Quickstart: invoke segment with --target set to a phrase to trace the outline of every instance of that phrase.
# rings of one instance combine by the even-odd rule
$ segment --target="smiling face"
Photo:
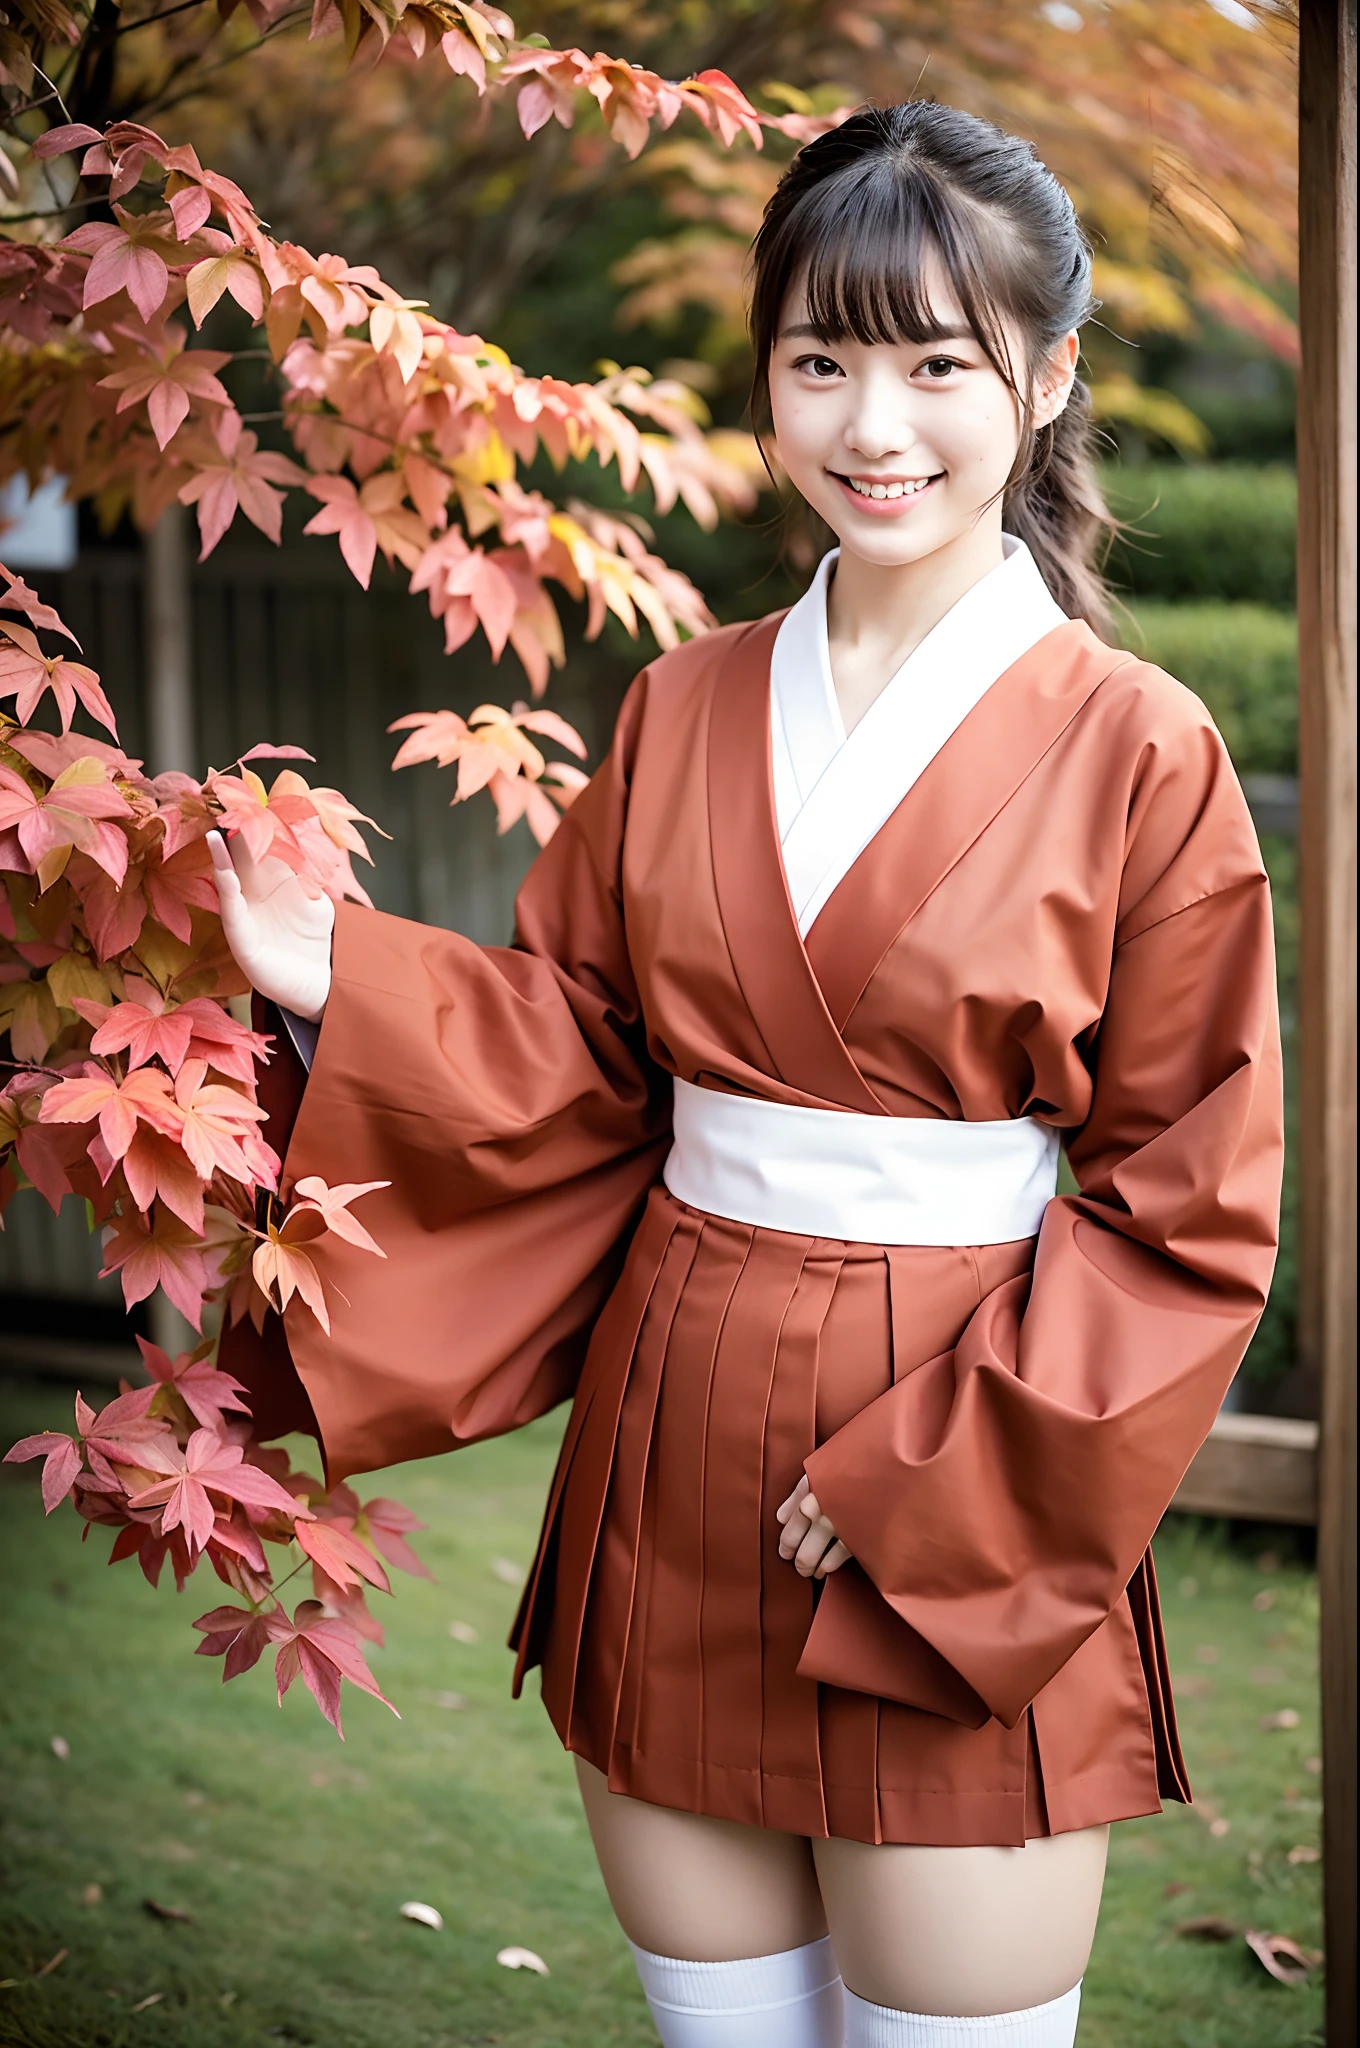
[[[845,551],[885,568],[921,560],[959,542],[971,548],[990,534],[999,554],[1002,498],[1019,446],[1023,423],[1020,403],[972,331],[939,265],[922,278],[931,331],[920,341],[863,342],[819,334],[809,315],[801,280],[788,293],[768,363],[770,409],[778,453],[793,485],[838,536]],[[1075,368],[1076,336],[1068,336],[1035,395],[1034,424],[1044,425],[1064,404]],[[1017,341],[1010,339],[1012,360],[1023,360]]]

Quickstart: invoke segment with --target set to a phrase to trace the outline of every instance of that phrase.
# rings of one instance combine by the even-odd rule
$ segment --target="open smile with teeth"
[[[933,477],[885,482],[843,475],[839,478],[860,496],[875,499],[894,499],[916,495],[934,481]]]

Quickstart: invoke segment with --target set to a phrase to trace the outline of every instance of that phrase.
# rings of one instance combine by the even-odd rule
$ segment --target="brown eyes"
[[[809,355],[798,358],[793,366],[796,370],[809,372],[816,381],[828,381],[842,374],[841,366],[828,356]],[[929,381],[944,381],[955,371],[963,367],[956,359],[945,357],[929,358],[918,366],[918,372],[924,372]]]

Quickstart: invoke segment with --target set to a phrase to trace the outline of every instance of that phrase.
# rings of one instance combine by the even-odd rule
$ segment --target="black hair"
[[[1090,397],[1079,379],[1054,423],[1035,428],[1030,400],[1034,379],[1062,338],[1094,312],[1091,250],[1068,193],[1027,142],[971,114],[927,100],[880,108],[867,106],[799,150],[767,204],[752,250],[751,332],[755,358],[752,411],[758,434],[770,433],[769,363],[787,293],[802,278],[811,321],[828,342],[926,342],[938,331],[922,280],[928,261],[937,259],[978,342],[1020,402],[1022,438],[1002,499],[1005,527],[1027,543],[1053,596],[1065,611],[1109,633],[1109,595],[1095,557],[1102,537],[1115,529],[1095,475]],[[1011,362],[1005,328],[1019,335],[1026,360]]]

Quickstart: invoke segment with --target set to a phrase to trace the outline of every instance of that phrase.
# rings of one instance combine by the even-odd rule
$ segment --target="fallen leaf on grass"
[[[477,1643],[479,1639],[478,1631],[472,1625],[460,1620],[454,1620],[448,1624],[448,1633],[452,1639],[462,1644],[469,1645]]]
[[[1288,1731],[1295,1729],[1300,1725],[1300,1714],[1292,1708],[1286,1708],[1261,1716],[1259,1725],[1264,1732]]]
[[[1208,1830],[1211,1836],[1217,1839],[1225,1838],[1231,1831],[1231,1824],[1226,1818],[1219,1816],[1211,1819],[1208,1824]]]
[[[1173,1674],[1173,1690],[1176,1697],[1183,1699],[1205,1699],[1214,1697],[1216,1688],[1213,1681],[1209,1677],[1196,1674],[1181,1675]]]
[[[441,1932],[444,1926],[443,1918],[435,1908],[418,1901],[408,1901],[399,1908],[399,1916]]]
[[[92,1881],[84,1887],[81,1896],[81,1904],[88,1906],[100,1905],[103,1896],[101,1884]]]
[[[1256,1611],[1261,1612],[1267,1611],[1275,1604],[1276,1595],[1272,1589],[1262,1589],[1253,1596],[1251,1604]]]
[[[1163,1897],[1169,1899],[1179,1896],[1193,1888],[1187,1881],[1175,1880],[1166,1884],[1163,1889]]]
[[[507,1559],[498,1557],[491,1560],[491,1569],[494,1576],[504,1583],[521,1587],[526,1576],[524,1568]]]
[[[422,1689],[418,1695],[422,1702],[453,1712],[460,1712],[466,1709],[467,1701],[465,1696],[455,1691]]]
[[[1213,1665],[1218,1663],[1221,1653],[1216,1645],[1199,1645],[1195,1651],[1196,1662],[1206,1665]]]
[[[55,1757],[64,1762],[69,1760],[71,1752],[68,1741],[62,1735],[55,1735],[50,1738],[50,1748]]]
[[[1179,1937],[1217,1943],[1225,1943],[1235,1940],[1241,1931],[1237,1925],[1217,1915],[1204,1915],[1189,1919],[1178,1924],[1172,1931]]]
[[[142,1902],[145,1911],[153,1916],[166,1921],[188,1924],[193,1924],[193,1915],[186,1910],[171,1906],[164,1905],[148,1897]]]
[[[1286,1861],[1291,1865],[1311,1865],[1321,1861],[1322,1851],[1317,1846],[1299,1844],[1293,1847],[1287,1852]]]
[[[1320,1775],[1322,1768],[1321,1757],[1311,1756],[1304,1760],[1304,1769],[1312,1775]]]
[[[148,1995],[131,2007],[129,2011],[136,2013],[145,2010],[161,2001],[165,1994],[159,1991]]]
[[[32,1973],[35,1979],[42,1979],[57,1969],[68,1956],[69,1951],[63,1947],[49,1961]]]
[[[513,1946],[498,1951],[496,1958],[498,1964],[509,1969],[528,1969],[544,1976],[550,1975],[548,1965],[534,1952],[523,1947]]]
[[[1281,1983],[1294,1984],[1303,1982],[1316,1962],[1322,1959],[1317,1951],[1304,1951],[1291,1939],[1282,1935],[1249,1929],[1245,1934],[1246,1944],[1270,1975]]]
[[[1264,1686],[1282,1683],[1285,1676],[1283,1669],[1272,1665],[1251,1666],[1249,1677],[1251,1683]]]

